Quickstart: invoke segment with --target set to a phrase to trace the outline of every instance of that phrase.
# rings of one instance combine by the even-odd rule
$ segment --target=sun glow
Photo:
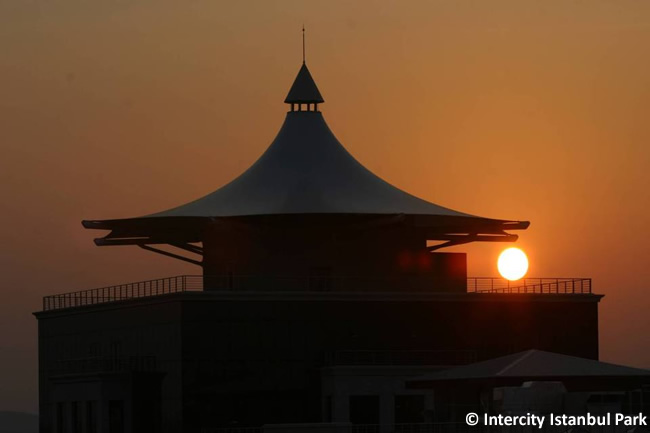
[[[511,281],[519,280],[525,275],[528,270],[529,263],[526,255],[520,248],[511,247],[503,251],[499,256],[497,264],[498,270],[502,277]]]

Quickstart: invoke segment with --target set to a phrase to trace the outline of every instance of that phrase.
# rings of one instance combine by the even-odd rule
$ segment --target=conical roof
[[[453,210],[416,197],[394,186],[375,175],[355,159],[336,138],[326,123],[322,113],[315,111],[288,111],[283,125],[268,149],[248,170],[226,185],[199,199],[171,209],[142,217],[114,220],[100,220],[84,221],[84,227],[114,230],[107,238],[135,238],[152,236],[153,231],[178,232],[196,230],[197,219],[213,220],[219,218],[267,216],[334,215],[391,215],[412,216],[417,219],[417,226],[436,227],[436,233],[468,234],[463,242],[492,239],[478,238],[480,234],[498,235],[493,240],[515,240],[517,236],[507,234],[502,230],[527,228],[528,222],[484,218]],[[287,97],[288,102],[315,103],[323,100],[304,63]],[[448,240],[453,238],[446,236],[437,239]]]
[[[323,103],[324,101],[314,80],[304,61],[284,102],[287,103]]]
[[[356,160],[340,143],[327,125],[321,112],[309,111],[297,111],[287,113],[286,119],[275,139],[265,153],[246,171],[233,181],[200,199],[172,209],[151,215],[155,217],[195,216],[209,217],[218,216],[223,217],[280,214],[327,214],[336,213],[359,214],[411,214],[468,217],[472,215],[449,209],[416,197],[397,188],[375,175]]]

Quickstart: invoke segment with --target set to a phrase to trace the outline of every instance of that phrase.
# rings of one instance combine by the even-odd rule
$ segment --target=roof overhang
[[[530,223],[526,221],[511,221],[488,219],[476,217],[463,217],[439,215],[406,215],[402,214],[386,215],[342,214],[287,214],[283,215],[257,215],[234,217],[152,217],[106,220],[85,220],[81,222],[86,229],[107,230],[111,231],[106,236],[94,239],[97,246],[126,245],[171,244],[169,245],[202,242],[205,230],[213,224],[221,224],[243,226],[255,230],[263,230],[275,227],[293,227],[306,225],[335,227],[353,230],[400,225],[409,227],[421,232],[423,237],[431,241],[441,241],[445,243],[431,248],[436,249],[453,245],[475,242],[515,242],[519,236],[505,232],[508,230],[522,230],[528,228]]]

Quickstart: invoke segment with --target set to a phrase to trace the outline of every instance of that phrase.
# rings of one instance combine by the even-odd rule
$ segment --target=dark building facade
[[[220,428],[338,421],[360,423],[443,421],[434,408],[411,410],[413,404],[425,407],[432,398],[423,391],[408,391],[395,384],[407,377],[533,348],[598,360],[598,295],[592,294],[589,279],[533,279],[509,282],[500,279],[467,277],[466,254],[439,252],[443,247],[477,241],[515,241],[518,237],[505,231],[528,228],[528,222],[482,218],[447,209],[405,193],[372,174],[351,156],[330,131],[318,107],[324,101],[304,62],[285,102],[291,106],[283,126],[266,153],[241,176],[208,196],[171,210],[139,218],[83,221],[86,228],[110,231],[95,241],[99,246],[132,245],[199,265],[203,272],[198,276],[182,276],[45,297],[43,311],[38,312],[41,432],[209,432]],[[379,396],[364,375],[384,387]]]

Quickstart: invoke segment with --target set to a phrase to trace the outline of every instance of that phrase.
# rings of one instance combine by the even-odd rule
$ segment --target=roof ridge
[[[517,365],[522,362],[536,352],[536,350],[534,349],[530,349],[519,357],[496,373],[496,376],[500,376],[513,367]]]

